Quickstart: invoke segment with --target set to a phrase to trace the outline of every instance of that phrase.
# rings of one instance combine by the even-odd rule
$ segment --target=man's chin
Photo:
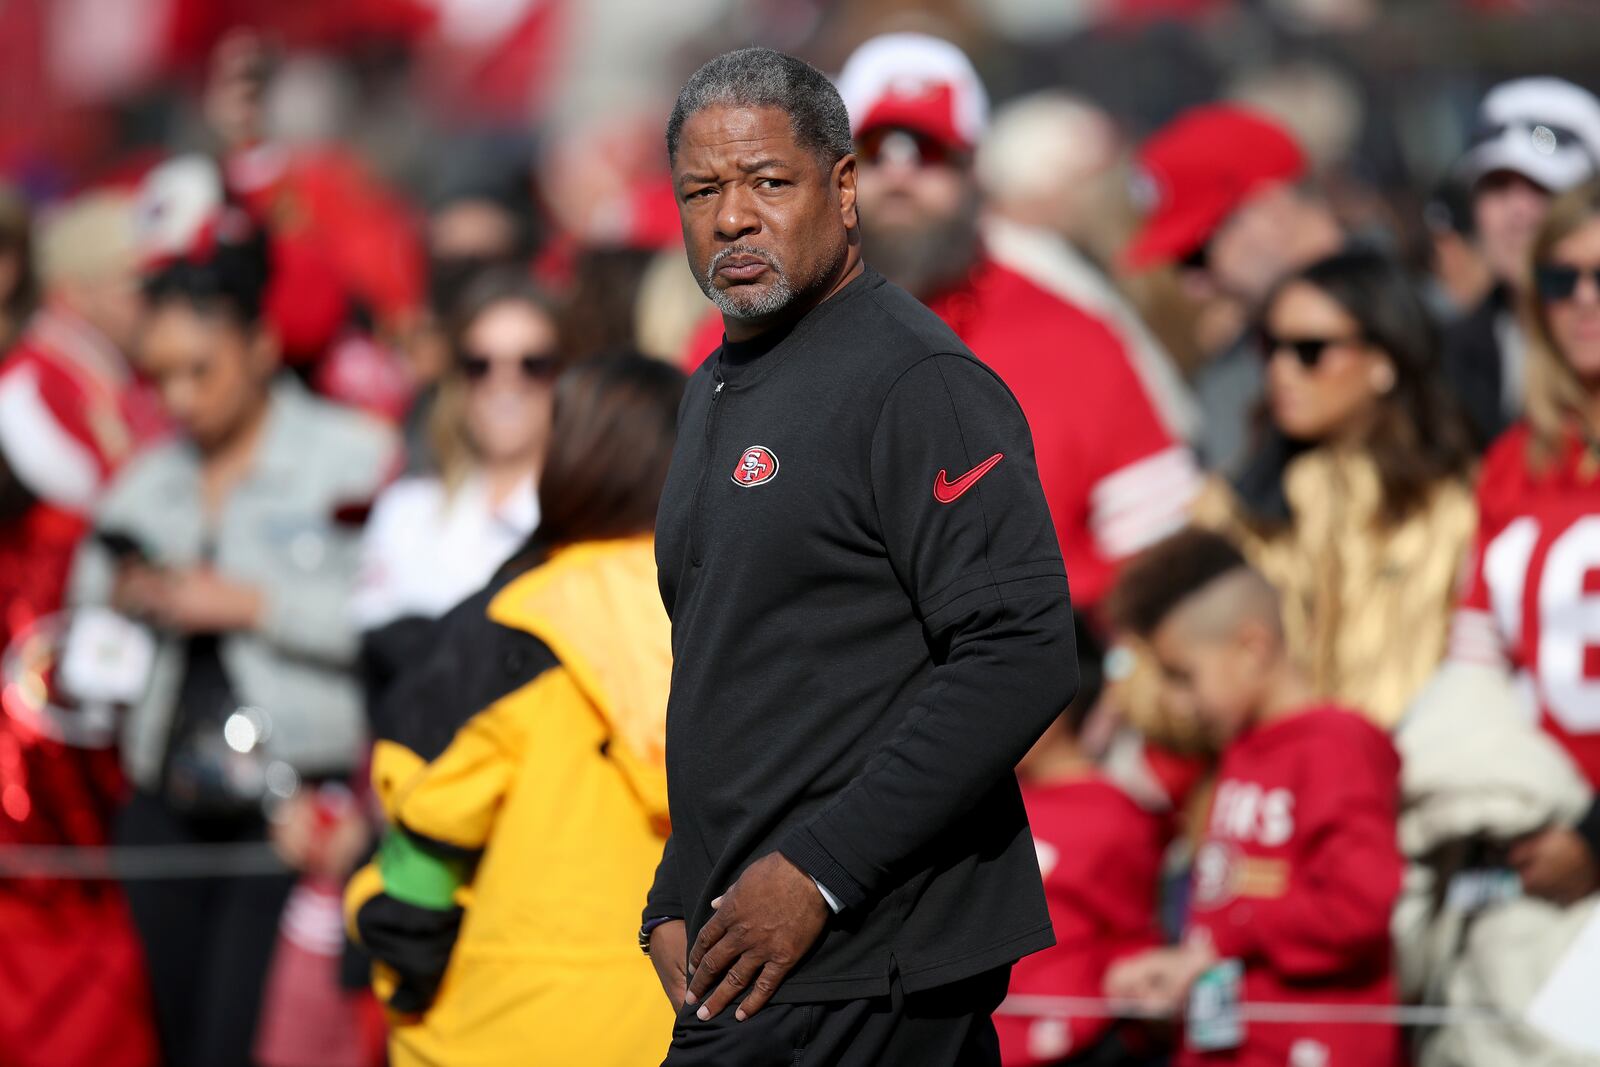
[[[781,312],[792,300],[792,294],[769,283],[743,283],[715,289],[710,295],[713,302],[724,315],[740,320],[759,320]]]

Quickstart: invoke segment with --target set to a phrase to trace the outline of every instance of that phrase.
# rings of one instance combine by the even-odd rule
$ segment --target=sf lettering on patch
[[[778,473],[779,462],[775,454],[765,446],[755,445],[744,450],[732,475],[732,479],[735,484],[745,488],[750,488],[770,482]]]

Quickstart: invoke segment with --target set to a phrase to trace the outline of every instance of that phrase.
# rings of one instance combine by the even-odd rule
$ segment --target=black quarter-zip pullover
[[[793,1002],[883,995],[893,969],[912,992],[986,971],[1053,943],[1040,877],[1012,767],[1074,695],[1076,664],[1067,582],[1023,414],[1007,388],[932,312],[869,269],[786,331],[723,347],[690,379],[657,523],[657,558],[664,601],[672,620],[675,666],[667,722],[668,783],[673,829],[644,914],[684,916],[692,943],[717,897],[757,858],[778,849],[844,903],[812,953],[792,972],[775,999]]]

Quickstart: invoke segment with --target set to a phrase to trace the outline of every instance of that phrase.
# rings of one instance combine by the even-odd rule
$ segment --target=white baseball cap
[[[1575,84],[1556,77],[1529,77],[1502,83],[1490,91],[1480,107],[1474,143],[1457,165],[1457,173],[1470,186],[1496,170],[1520,174],[1553,193],[1565,192],[1594,176],[1600,168],[1600,98]]]
[[[191,254],[207,229],[213,225],[226,204],[222,174],[214,161],[201,154],[185,154],[166,160],[147,174],[139,190],[136,221],[139,256],[147,270]]]
[[[989,115],[989,96],[966,53],[948,40],[921,33],[903,32],[880,35],[866,41],[846,60],[836,84],[850,114],[853,136],[882,127],[906,128],[933,138],[947,145],[967,151],[974,149],[985,132]]]

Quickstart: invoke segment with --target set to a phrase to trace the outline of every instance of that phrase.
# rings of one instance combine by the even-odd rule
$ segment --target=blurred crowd
[[[514,1062],[519,1028],[611,1031],[551,1063],[657,1063],[672,1023],[632,936],[667,822],[659,749],[668,670],[647,549],[682,383],[721,343],[722,321],[685,264],[661,129],[678,83],[705,58],[753,40],[803,55],[835,75],[856,135],[864,259],[933,309],[1011,387],[1028,419],[1077,608],[1084,690],[1019,768],[1059,945],[1019,963],[998,1021],[1006,1064],[1579,1064],[1600,1062],[1594,1023],[1559,1005],[1575,973],[1600,974],[1600,341],[1600,106],[1587,60],[1600,36],[1583,4],[1523,0],[1008,0],[983,2],[372,0],[346,4],[183,0],[12,0],[0,9],[0,938],[0,1067],[339,1067],[380,1063]],[[1271,584],[1278,611],[1228,614],[1238,648],[1184,676],[1159,586],[1234,566],[1231,553]],[[1205,1045],[1196,1007],[1222,956],[1241,961],[1243,999],[1375,1010],[1405,1004],[1464,1009],[1448,1026],[1278,1021]],[[1243,709],[1220,725],[1215,702],[1273,671],[1259,629],[1274,630],[1309,694],[1360,715],[1362,731],[1326,721],[1288,757]],[[523,630],[559,652],[585,725],[548,726],[538,701],[502,678],[530,676]],[[112,849],[124,862],[78,877],[25,861],[59,846]],[[417,870],[447,862],[475,872],[475,898],[418,885]],[[530,928],[515,915],[581,894],[597,899],[563,926]],[[512,980],[483,961],[516,937],[549,936],[569,950],[505,955]],[[1189,1029],[1069,1006],[1108,995],[1132,1015],[1190,1014]],[[185,877],[135,869],[147,849],[196,858]],[[541,844],[491,864],[497,832]]]

